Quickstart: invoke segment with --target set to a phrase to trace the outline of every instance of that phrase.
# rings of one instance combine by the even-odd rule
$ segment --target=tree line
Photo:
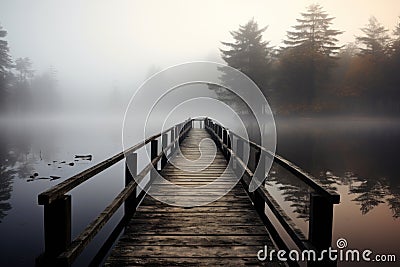
[[[268,41],[263,41],[263,35],[268,27],[259,27],[257,22],[253,18],[244,25],[240,25],[238,30],[231,32],[234,42],[221,42],[224,47],[220,49],[222,58],[228,65],[241,71],[251,78],[260,88],[268,100],[274,112],[278,114],[334,114],[347,113],[386,114],[397,115],[400,111],[400,78],[398,74],[400,67],[400,21],[392,34],[374,17],[371,17],[354,41],[343,46],[339,45],[337,37],[344,32],[332,28],[333,17],[326,13],[320,5],[314,4],[307,7],[291,30],[287,31],[287,36],[281,47],[270,47]],[[215,90],[222,100],[227,100],[226,92]],[[224,81],[228,85],[230,81]]]
[[[40,112],[48,112],[55,109],[57,106],[58,97],[56,89],[57,87],[57,71],[52,66],[46,71],[40,74],[36,74],[32,67],[32,61],[27,57],[13,59],[10,54],[8,43],[6,39],[7,31],[0,26],[0,114],[10,113],[13,114],[25,114],[33,110]]]
[[[278,114],[303,114],[352,113],[387,114],[397,115],[400,111],[400,102],[396,100],[400,95],[400,77],[398,73],[400,66],[400,21],[392,33],[378,22],[375,17],[371,17],[364,27],[360,29],[360,35],[355,37],[354,42],[343,45],[338,44],[338,36],[344,32],[332,28],[334,18],[327,14],[319,4],[312,4],[302,12],[280,47],[272,47],[263,37],[268,27],[259,27],[257,22],[253,19],[231,32],[234,42],[221,42],[224,47],[220,49],[222,58],[228,65],[241,71],[250,77],[260,88],[270,103],[274,112]],[[57,91],[57,71],[52,67],[40,74],[35,74],[30,58],[18,58],[14,60],[11,56],[6,38],[7,32],[0,25],[0,112],[23,113],[33,109],[47,111],[55,110],[59,98]],[[219,88],[213,88],[221,99],[232,102],[231,96]],[[244,103],[233,103],[242,107]]]

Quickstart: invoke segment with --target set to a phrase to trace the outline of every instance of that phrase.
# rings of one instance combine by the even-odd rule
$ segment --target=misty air
[[[400,260],[400,174],[396,157],[400,148],[400,6],[398,0],[366,1],[291,0],[271,1],[127,1],[97,1],[3,0],[0,7],[0,266],[356,266],[397,266]]]

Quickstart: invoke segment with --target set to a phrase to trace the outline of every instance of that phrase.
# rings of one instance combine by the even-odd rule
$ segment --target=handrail
[[[118,195],[110,205],[106,207],[99,217],[98,217],[88,225],[84,231],[72,242],[70,247],[63,253],[58,257],[62,261],[67,263],[76,258],[79,254],[84,248],[91,239],[99,232],[101,228],[111,217],[124,202],[134,191],[138,187],[138,183],[142,182],[145,177],[158,162],[163,156],[174,144],[172,141],[168,146],[161,151],[135,178],[135,180],[131,181]],[[146,188],[143,188],[141,193],[146,192],[149,185],[147,185]],[[181,134],[183,135],[190,129],[188,128]],[[175,141],[178,141],[179,136]]]
[[[175,125],[160,133],[147,138],[144,142],[139,143],[80,173],[71,177],[63,182],[38,195],[39,204],[44,206],[45,246],[45,251],[37,260],[37,265],[42,266],[70,266],[73,262],[96,235],[115,213],[122,204],[125,203],[125,218],[133,214],[156,176],[153,167],[157,170],[157,164],[161,159],[161,165],[165,164],[168,152],[170,149],[170,155],[175,151],[179,144],[186,136],[188,132],[192,127],[192,122],[197,119],[189,119],[184,122]],[[126,183],[125,187],[117,196],[78,236],[71,243],[71,196],[65,194],[85,181],[126,157]],[[137,175],[137,154],[134,152],[146,145],[151,142],[151,161]],[[150,180],[142,189],[138,186],[144,179],[150,171]],[[161,151],[162,152],[158,153],[158,139],[161,135],[163,139]],[[128,160],[132,160],[134,160],[133,165],[134,170],[128,170]],[[170,142],[168,145],[168,131],[170,134]],[[140,193],[136,194],[136,191],[141,189]],[[130,155],[135,156],[131,159]]]
[[[321,251],[328,248],[331,244],[332,239],[333,205],[340,203],[340,195],[334,192],[330,192],[317,183],[312,175],[304,171],[299,167],[280,156],[272,153],[265,148],[251,141],[245,139],[210,119],[206,118],[205,123],[206,128],[227,159],[228,160],[233,159],[237,167],[233,169],[241,176],[241,181],[244,186],[261,218],[269,230],[278,247],[288,252],[288,246],[279,234],[277,229],[265,212],[266,204],[281,226],[286,232],[292,240],[301,250],[312,249],[316,251]],[[242,160],[245,142],[255,149],[255,163],[258,163],[260,168],[264,168],[260,173],[265,173],[265,161],[262,164],[261,151],[266,152],[266,155],[272,157],[279,164],[313,189],[316,192],[310,193],[310,203],[309,234],[307,239],[303,234],[294,224],[268,192],[264,186],[258,188],[253,192],[249,192],[249,188],[250,182],[254,175],[254,171]],[[231,145],[236,137],[236,149]],[[298,265],[293,261],[290,265]]]
[[[166,163],[168,158],[177,148],[179,144],[186,136],[188,132],[193,126],[193,122],[198,121],[209,133],[228,160],[232,158],[236,163],[236,174],[240,168],[241,182],[253,202],[254,206],[278,247],[287,251],[289,250],[287,245],[280,235],[277,229],[265,212],[266,205],[292,240],[301,250],[313,248],[320,251],[330,246],[332,235],[333,205],[339,203],[340,195],[328,191],[316,182],[313,176],[307,173],[294,164],[280,156],[272,153],[263,147],[251,141],[246,140],[228,129],[207,118],[197,118],[186,120],[127,149],[70,178],[39,195],[38,200],[40,205],[44,205],[45,252],[37,261],[38,265],[61,266],[70,266],[90,242],[115,213],[121,205],[125,202],[125,212],[124,221],[133,214],[156,176],[158,162],[161,161],[161,169]],[[251,167],[243,161],[243,146],[246,141],[254,149],[249,152],[255,154],[255,163],[261,164],[259,168],[265,168],[265,155],[271,157],[278,163],[312,188],[315,192],[311,194],[310,203],[309,235],[307,239],[280,207],[264,187],[259,187],[253,192],[249,192],[250,181],[255,174]],[[75,239],[71,242],[71,196],[65,194],[95,175],[112,166],[126,157],[125,172],[125,187],[117,196]],[[151,147],[151,161],[137,174],[137,150],[149,143]],[[142,188],[138,187],[150,171],[150,181]],[[158,137],[162,137],[161,152],[158,152]],[[133,169],[128,168],[128,162],[133,162]],[[236,137],[236,149],[231,145]],[[168,145],[168,132],[171,140]],[[288,263],[292,266],[297,264],[293,262]],[[261,163],[263,158],[264,164]]]
[[[292,173],[298,178],[300,179],[314,190],[320,194],[327,198],[335,204],[340,204],[340,195],[335,192],[330,192],[317,182],[315,178],[310,174],[305,171],[295,164],[286,159],[281,156],[274,153],[252,141],[248,140],[237,134],[222,126],[221,127],[225,130],[229,131],[229,134],[238,138],[239,138],[245,142],[249,143],[250,147],[261,150],[265,152],[267,156],[271,157],[281,166]]]
[[[136,151],[157,138],[166,133],[170,131],[175,125],[160,133],[156,134],[148,138],[143,142],[137,144],[99,163],[94,166],[79,173],[69,178],[55,186],[38,195],[38,201],[39,205],[44,205],[49,204],[56,199],[75,188],[95,175],[110,167],[126,157],[127,154],[132,153]]]

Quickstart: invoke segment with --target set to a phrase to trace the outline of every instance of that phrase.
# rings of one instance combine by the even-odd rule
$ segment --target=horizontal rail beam
[[[318,193],[325,197],[334,204],[340,204],[340,195],[334,192],[329,191],[316,182],[315,178],[310,174],[305,171],[298,166],[286,159],[278,155],[273,153],[265,148],[251,141],[245,139],[239,135],[235,134],[236,133],[231,132],[232,135],[243,140],[244,141],[254,148],[259,149],[265,152],[268,157],[273,157],[275,161],[281,166],[293,174],[300,179]]]
[[[144,168],[135,179],[136,180],[130,182],[127,187],[124,188],[113,201],[111,204],[106,207],[96,219],[89,224],[81,234],[73,241],[68,249],[58,257],[62,265],[67,266],[71,264],[74,260],[83,250],[87,245],[102,228],[129,196],[138,186],[137,180],[140,180],[139,184],[154,166],[162,157],[162,152],[157,157]]]
[[[311,245],[301,233],[293,229],[294,222],[290,224],[291,220],[282,210],[277,208],[277,204],[273,201],[272,197],[265,191],[260,188],[256,189],[255,193],[259,195],[268,206],[280,223],[285,230],[290,236],[299,248],[304,249],[309,249]],[[247,166],[242,160],[241,158],[236,155],[234,151],[224,144],[222,139],[217,136],[213,131],[212,133],[215,137],[221,144],[224,149],[227,149],[231,156],[235,158],[236,162],[238,162],[240,167],[244,169],[244,170],[247,175],[244,175],[243,178],[247,176],[249,179],[243,179],[244,183],[248,187],[251,182],[247,180],[252,178],[254,174]]]
[[[161,133],[159,133],[148,138],[143,142],[137,144],[99,163],[94,166],[79,173],[69,178],[55,186],[42,193],[38,197],[38,201],[39,205],[44,205],[48,204],[57,199],[61,197],[65,194],[97,174],[119,162],[120,160],[124,159],[126,155],[134,152],[141,148],[153,140],[154,140],[174,128],[171,127]]]
[[[334,204],[339,204],[340,202],[340,195],[336,193],[330,192],[328,191],[316,182],[314,177],[310,174],[306,172],[296,165],[289,161],[278,155],[274,155],[274,157],[278,164],[279,164],[287,170],[294,174],[297,177],[313,189],[319,194],[320,194],[329,200]]]
[[[70,266],[76,258],[103,227],[119,208],[135,190],[143,180],[148,173],[152,170],[163,157],[168,150],[183,136],[191,129],[187,128],[167,146],[148,164],[146,166],[118,195],[111,204],[106,207],[100,215],[87,226],[84,231],[80,233],[78,237],[74,239],[66,250],[58,256],[57,261],[62,266]],[[138,196],[135,203],[137,206],[145,195],[152,181],[149,181],[144,187]]]
[[[246,191],[253,202],[254,207],[266,223],[265,225],[271,227],[274,233],[277,232],[275,227],[269,220],[265,220],[265,202],[269,209],[277,220],[277,221],[290,238],[300,250],[313,249],[316,251],[322,251],[331,245],[333,214],[333,205],[340,203],[340,195],[335,192],[330,192],[317,182],[313,176],[291,162],[278,155],[274,154],[265,148],[230,131],[228,135],[236,138],[238,156],[231,148],[227,139],[227,133],[228,129],[206,118],[206,127],[219,148],[224,151],[227,160],[233,156],[236,165],[240,168],[241,181],[244,186]],[[243,151],[243,143],[246,142],[256,151],[250,151],[250,153],[255,153],[254,165],[260,164],[260,158],[264,158],[263,154],[275,160],[275,162],[289,171],[315,191],[310,194],[311,202],[311,211],[309,217],[309,235],[307,239],[293,222],[279,206],[274,199],[269,193],[265,187],[259,187],[253,192],[249,192],[249,186],[254,175],[246,163],[242,162]],[[277,241],[282,241],[282,237],[277,237]],[[284,243],[282,249],[288,248]],[[278,243],[282,246],[282,242]],[[244,169],[243,175],[241,173]]]

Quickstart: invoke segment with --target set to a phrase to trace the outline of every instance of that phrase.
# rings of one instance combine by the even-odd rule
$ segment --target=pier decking
[[[249,197],[239,182],[230,192],[218,200],[205,206],[188,208],[172,206],[156,200],[150,196],[146,196],[126,228],[123,235],[106,262],[106,266],[160,265],[165,266],[225,266],[257,265],[262,263],[257,259],[257,252],[267,244],[270,249],[274,247],[268,232],[266,228],[255,210]],[[227,166],[226,160],[219,150],[212,163],[204,170],[200,172],[185,171],[177,168],[184,157],[197,163],[190,168],[200,168],[205,161],[194,161],[200,157],[199,144],[202,139],[211,137],[205,129],[192,129],[181,145],[180,150],[163,169],[161,173],[164,178],[175,184],[186,187],[187,191],[177,195],[170,191],[166,183],[159,182],[155,190],[150,189],[150,195],[157,194],[164,194],[173,201],[178,198],[185,198],[189,201],[195,202],[211,193],[222,193],[225,182],[227,187],[232,183],[236,183],[237,179],[232,170],[228,170],[226,177],[207,192],[192,195],[190,187],[202,186],[212,182],[224,172]],[[202,149],[203,153],[202,157],[208,158],[204,153],[214,151],[212,142],[203,142]]]
[[[207,117],[187,120],[150,137],[41,193],[38,197],[39,204],[44,206],[44,228],[45,250],[37,259],[37,266],[71,266],[122,205],[125,214],[106,239],[97,253],[92,259],[90,266],[97,266],[103,263],[107,266],[245,266],[270,266],[279,265],[300,266],[296,261],[258,260],[257,253],[267,245],[269,249],[282,250],[289,254],[289,247],[294,245],[301,251],[312,249],[318,253],[331,246],[332,237],[333,205],[339,203],[340,197],[337,193],[328,191],[311,175],[286,159],[251,141],[247,140]],[[67,193],[111,166],[125,159],[125,187],[105,209],[79,234],[72,241],[71,196]],[[310,188],[308,228],[308,238],[301,232],[264,186],[257,187],[253,193],[248,187],[254,177],[264,180],[267,157],[287,170]],[[138,171],[138,151],[147,147],[150,151],[150,162]],[[308,261],[309,266],[336,266],[335,262],[325,260],[321,262]],[[245,146],[249,152],[248,163],[244,156]],[[157,177],[158,172],[163,178]]]

